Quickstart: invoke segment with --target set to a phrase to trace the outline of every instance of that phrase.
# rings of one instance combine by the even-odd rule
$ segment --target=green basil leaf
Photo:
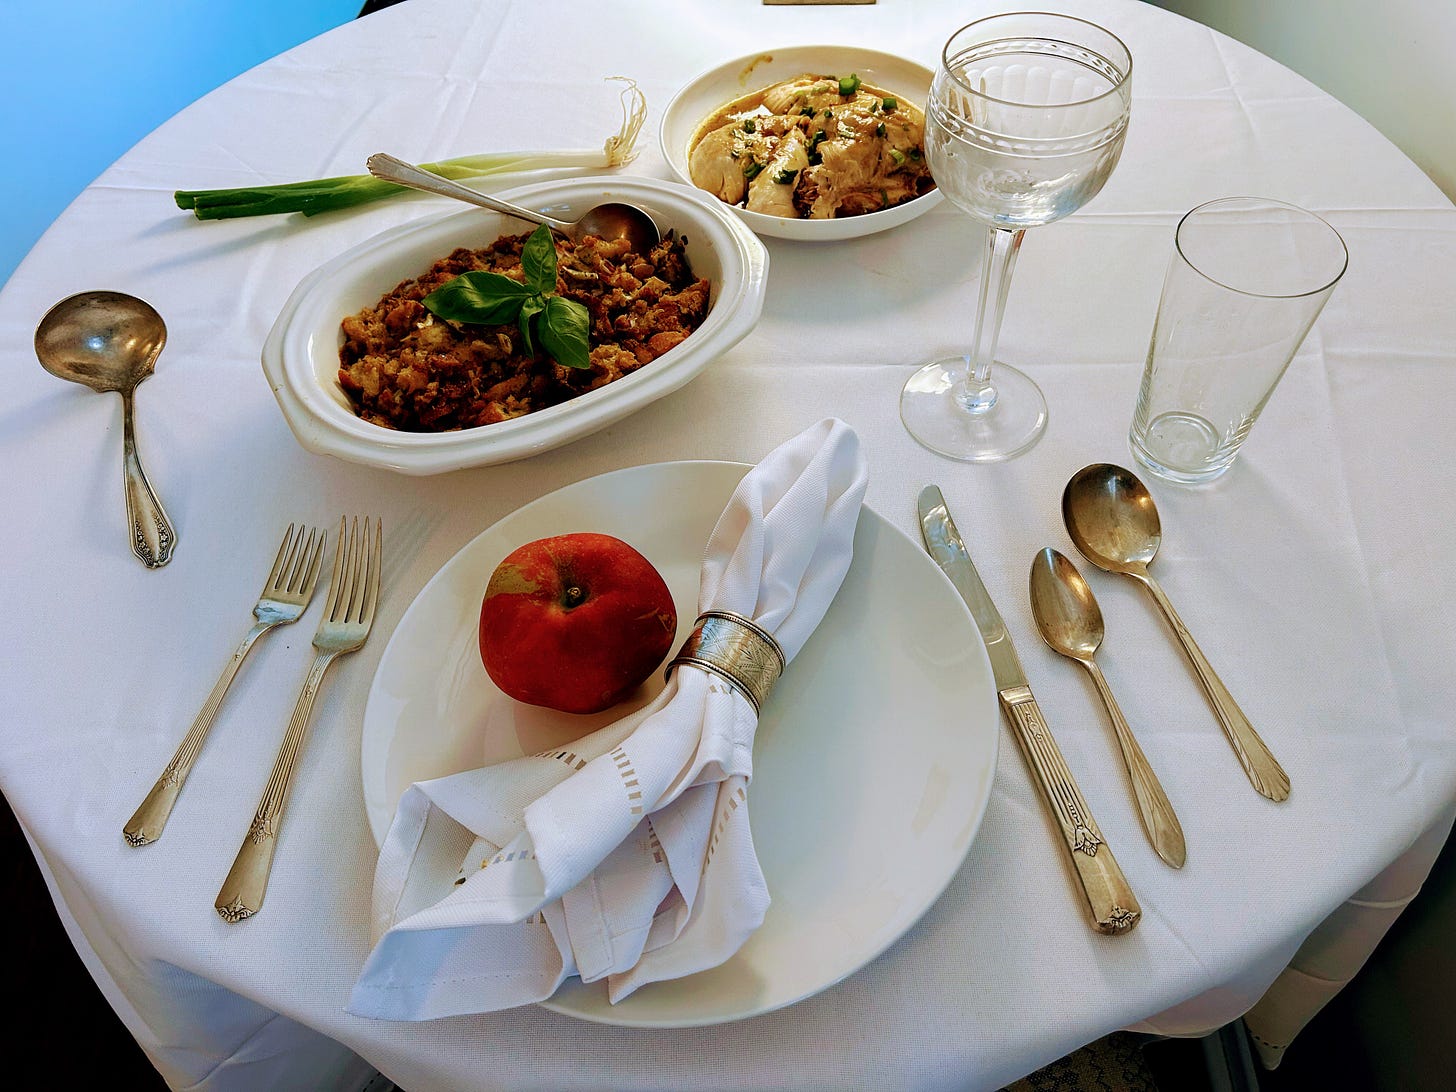
[[[555,292],[557,273],[557,258],[554,240],[549,228],[542,224],[529,237],[523,246],[521,260],[527,284],[534,292],[544,294]]]
[[[559,296],[551,296],[546,301],[544,311],[538,324],[538,332],[544,348],[559,364],[570,368],[585,369],[590,367],[589,348],[590,314],[582,304]]]
[[[532,331],[532,319],[546,308],[546,300],[539,294],[534,294],[524,301],[521,307],[518,322],[524,341],[525,349],[528,354],[534,356],[536,351],[533,340]]]
[[[472,271],[454,278],[426,296],[422,302],[427,309],[439,317],[456,321],[483,324],[501,324],[516,319],[522,300],[532,293],[526,286],[502,274],[484,271]]]

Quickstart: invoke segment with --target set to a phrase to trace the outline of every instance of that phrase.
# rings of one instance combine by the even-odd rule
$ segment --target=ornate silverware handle
[[[124,487],[129,526],[131,530],[133,553],[149,568],[159,568],[170,561],[176,542],[176,533],[146,476],[137,451],[132,392],[123,391],[123,453]]]
[[[1094,660],[1082,661],[1091,676],[1111,722],[1132,786],[1135,800],[1147,835],[1156,852],[1170,867],[1181,868],[1186,862],[1186,843],[1181,824],[1172,805],[1132,731],[1104,676]]]
[[[1068,856],[1090,908],[1094,929],[1103,934],[1120,934],[1132,930],[1141,918],[1141,908],[1097,826],[1043,718],[1029,688],[1021,687],[1000,693],[1001,704],[1013,728],[1013,732],[1048,807],[1060,827]]]
[[[249,830],[215,901],[215,908],[226,921],[237,922],[252,916],[260,909],[266,892],[284,808],[314,700],[325,672],[339,653],[319,652],[315,657],[289,723],[284,739]]]
[[[572,225],[568,223],[474,190],[385,153],[375,153],[368,158],[366,165],[371,174],[380,179],[410,188],[456,199],[562,232],[568,231]]]
[[[1206,658],[1159,585],[1149,574],[1134,574],[1143,582],[1170,625],[1191,662],[1230,744],[1253,786],[1259,793],[1276,802],[1285,800],[1290,794],[1290,779],[1256,731]]]
[[[124,828],[124,838],[132,846],[146,845],[160,837],[169,816],[193,766],[224,698],[242,663],[259,637],[277,623],[255,623],[233,655],[163,773]]]

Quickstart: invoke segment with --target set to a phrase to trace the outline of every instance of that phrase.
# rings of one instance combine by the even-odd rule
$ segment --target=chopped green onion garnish
[[[764,165],[755,161],[751,161],[742,168],[745,179],[751,181],[759,175],[764,170]]]
[[[847,77],[840,77],[838,84],[838,88],[840,96],[846,96],[853,95],[859,88],[861,81],[855,73]]]
[[[742,124],[742,131],[749,133],[754,133],[756,129],[756,124],[753,118],[746,118]]]
[[[898,104],[897,98],[892,97],[885,97],[882,101],[882,108],[886,111],[896,110]]]
[[[882,138],[886,137],[887,133],[885,125],[883,123],[879,123],[876,128],[875,132],[878,137]]]
[[[773,176],[774,183],[784,185],[792,183],[799,173],[797,169],[782,169]]]
[[[891,148],[889,151],[892,159],[897,167],[903,166],[906,161],[906,156],[897,149]]]

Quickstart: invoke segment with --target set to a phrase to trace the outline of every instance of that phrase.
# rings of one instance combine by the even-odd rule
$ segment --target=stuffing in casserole
[[[647,256],[628,252],[626,242],[588,238],[578,245],[556,240],[557,271],[556,294],[584,305],[590,315],[589,368],[570,368],[557,363],[536,339],[529,352],[518,324],[486,325],[443,319],[427,310],[422,299],[457,276],[472,271],[490,271],[524,281],[521,252],[528,235],[505,235],[481,250],[457,249],[414,279],[401,283],[375,305],[342,320],[339,380],[359,417],[369,422],[398,430],[436,432],[476,427],[514,418],[567,400],[607,384],[646,365],[684,340],[704,320],[709,308],[709,283],[692,275],[682,240],[670,232]]]

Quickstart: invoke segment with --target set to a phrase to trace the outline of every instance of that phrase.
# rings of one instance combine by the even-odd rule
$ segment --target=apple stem
[[[581,587],[576,585],[571,585],[564,590],[564,600],[565,606],[569,609],[578,606],[585,601],[586,597],[585,593]]]

